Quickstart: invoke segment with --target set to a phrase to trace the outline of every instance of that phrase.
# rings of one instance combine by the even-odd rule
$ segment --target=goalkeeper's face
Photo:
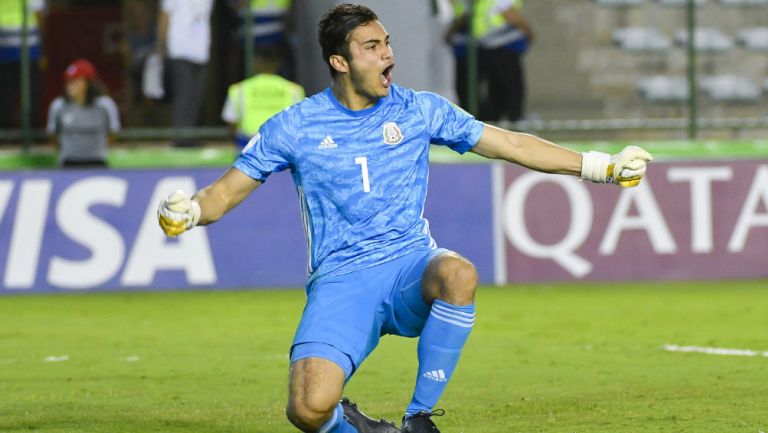
[[[389,36],[382,24],[378,21],[373,21],[357,27],[349,36],[349,77],[353,87],[358,94],[373,99],[378,99],[388,96],[392,80],[392,72],[395,66],[393,54],[389,41]]]

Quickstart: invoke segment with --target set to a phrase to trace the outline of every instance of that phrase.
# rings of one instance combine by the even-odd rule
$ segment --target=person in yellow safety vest
[[[261,50],[276,47],[281,55],[281,68],[277,73],[290,80],[295,79],[293,51],[290,41],[291,28],[290,15],[292,0],[239,0],[239,12],[243,25],[240,30],[241,34],[245,37],[245,9],[246,5],[250,8],[252,19],[252,33],[254,40],[254,48],[257,53]]]
[[[16,117],[21,86],[21,77],[20,72],[24,14],[20,0],[0,0],[0,102],[0,128],[15,128],[20,124]],[[44,16],[45,4],[44,0],[28,0],[26,13],[27,17],[27,44],[29,52],[30,66],[30,81],[31,119],[33,125],[37,123],[39,110],[39,101],[41,94],[41,76],[40,63],[42,47],[42,30],[44,22]]]
[[[302,100],[305,96],[305,92],[302,86],[276,75],[280,65],[279,54],[274,47],[259,51],[255,58],[256,75],[245,80],[231,85],[221,115],[222,119],[230,125],[237,147],[242,149],[257,132],[261,125],[271,117],[286,108]]]
[[[471,24],[473,35],[478,40],[479,54],[479,67],[480,91],[480,119],[487,121],[498,121],[505,117],[511,121],[521,120],[524,116],[524,104],[526,95],[525,78],[522,59],[534,39],[533,29],[521,12],[523,5],[522,0],[475,0],[474,11]]]

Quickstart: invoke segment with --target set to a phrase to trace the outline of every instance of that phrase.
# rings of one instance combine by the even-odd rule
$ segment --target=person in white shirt
[[[157,44],[156,51],[170,60],[172,83],[172,98],[173,102],[172,123],[175,128],[188,128],[197,126],[204,95],[209,58],[211,35],[210,18],[214,0],[162,0],[158,21]],[[200,145],[198,141],[178,137],[174,142],[175,146],[185,147]]]

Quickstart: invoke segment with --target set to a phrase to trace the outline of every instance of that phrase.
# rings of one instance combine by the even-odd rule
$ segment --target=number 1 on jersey
[[[363,180],[363,188],[364,192],[370,192],[369,176],[368,172],[367,161],[367,157],[355,157],[355,164],[361,165],[362,176]]]

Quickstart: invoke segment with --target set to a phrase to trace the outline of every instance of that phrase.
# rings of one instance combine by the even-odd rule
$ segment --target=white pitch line
[[[69,355],[62,355],[60,356],[49,356],[45,358],[44,359],[45,362],[64,362],[69,361],[70,358]]]
[[[663,346],[664,350],[672,352],[697,353],[702,353],[712,355],[736,356],[759,357],[768,357],[768,351],[758,351],[746,349],[719,348],[715,347],[683,346],[667,344]]]

